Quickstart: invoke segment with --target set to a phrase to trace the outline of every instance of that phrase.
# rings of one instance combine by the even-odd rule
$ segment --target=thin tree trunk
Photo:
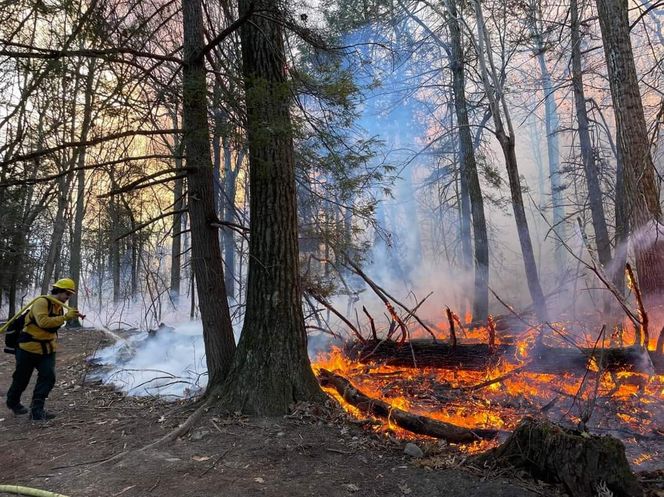
[[[664,241],[660,232],[662,214],[654,168],[632,49],[630,37],[627,0],[596,0],[617,127],[617,141],[621,146],[625,193],[640,286],[644,296],[650,300],[664,293]]]
[[[457,120],[460,153],[462,164],[461,171],[466,183],[472,216],[472,221],[474,244],[475,277],[474,281],[473,318],[477,320],[485,320],[488,314],[489,254],[487,231],[482,194],[478,173],[469,121],[465,91],[465,62],[463,49],[461,41],[461,32],[457,16],[456,0],[448,0],[449,22],[451,49],[451,67],[453,79],[454,102]]]
[[[540,0],[533,0],[530,7],[530,27],[535,43],[535,53],[540,69],[541,83],[544,96],[545,112],[545,120],[547,156],[551,189],[551,199],[553,215],[553,228],[557,236],[554,241],[555,247],[554,255],[559,273],[564,269],[564,253],[563,244],[559,239],[565,240],[564,210],[562,190],[562,183],[560,173],[560,158],[558,132],[559,122],[552,79],[545,60],[545,43],[543,37],[541,24],[541,5]]]
[[[223,195],[222,203],[223,220],[230,223],[234,221],[234,214],[237,185],[237,172],[241,166],[244,155],[244,151],[238,151],[236,167],[233,170],[232,163],[231,150],[228,138],[224,136],[223,143],[224,156]],[[222,239],[225,267],[226,286],[229,297],[234,298],[236,289],[235,286],[236,272],[235,268],[236,252],[234,230],[227,227],[222,229]]]
[[[575,100],[580,149],[588,191],[588,195],[599,260],[606,269],[611,261],[611,251],[610,242],[603,204],[603,199],[597,166],[590,136],[583,81],[581,47],[581,37],[579,27],[579,17],[578,0],[570,0],[572,63],[572,81]]]
[[[115,195],[111,197],[110,206],[110,219],[111,223],[110,238],[110,255],[109,266],[111,270],[113,289],[113,302],[117,304],[121,299],[121,292],[120,288],[121,280],[121,269],[120,242],[117,237],[120,235],[119,220],[119,205]],[[112,179],[111,183],[113,188],[115,188],[115,181]]]
[[[285,71],[286,65],[284,43],[281,23],[270,18],[281,17],[281,12],[276,11],[272,2],[261,0],[253,2],[257,11],[270,12],[269,16],[255,16],[241,28],[242,55],[246,98],[250,171],[250,245],[249,272],[244,325],[232,370],[222,390],[226,405],[231,409],[261,415],[277,415],[287,413],[290,405],[298,401],[322,400],[323,396],[308,359],[300,283],[296,194],[291,120],[289,111],[290,91]],[[239,0],[240,16],[250,8],[251,0]]]
[[[174,209],[177,213],[173,217],[173,223],[171,245],[170,293],[173,300],[177,305],[180,294],[182,258],[182,233],[183,215],[181,212],[184,207],[183,188],[184,179],[180,178],[174,181],[173,200]],[[173,138],[174,142],[173,148],[175,159],[175,168],[179,170],[182,169],[182,149],[179,134],[174,134]],[[178,128],[177,107],[173,112],[173,122],[174,128]]]
[[[225,379],[235,352],[235,344],[224,282],[224,273],[217,229],[213,224],[217,219],[212,161],[210,153],[210,137],[208,121],[207,89],[204,59],[198,55],[205,43],[201,0],[183,0],[184,55],[183,76],[183,107],[184,131],[183,140],[187,169],[189,214],[192,240],[192,255],[191,260],[198,292],[199,306],[203,323],[203,331],[208,371],[208,388],[218,385]]]
[[[77,159],[77,163],[78,171],[76,172],[77,188],[76,206],[74,220],[74,226],[71,247],[70,268],[69,277],[74,280],[79,293],[81,290],[81,279],[82,253],[81,255],[82,242],[83,222],[85,214],[85,187],[86,175],[84,167],[86,158],[86,147],[81,147]],[[92,110],[94,95],[94,82],[96,59],[90,59],[85,87],[85,97],[81,135],[81,141],[86,141],[89,131],[92,119]],[[81,327],[79,319],[68,321],[68,327]],[[78,295],[74,294],[70,300],[70,304],[74,307],[78,307]]]
[[[511,193],[512,203],[524,264],[527,282],[531,297],[538,316],[543,322],[548,320],[545,298],[540,283],[532,246],[523,199],[516,155],[514,133],[503,93],[503,89],[493,63],[489,36],[485,25],[481,7],[479,0],[474,0],[478,32],[477,47],[484,88],[489,101],[495,127],[495,133],[504,155]],[[506,130],[501,113],[504,115],[507,126]]]

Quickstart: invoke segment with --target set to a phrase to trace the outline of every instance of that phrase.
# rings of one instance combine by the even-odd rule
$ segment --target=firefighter
[[[75,319],[82,315],[75,309],[69,308],[65,314],[63,306],[76,291],[75,281],[65,278],[54,283],[50,295],[37,298],[32,305],[25,321],[25,327],[19,336],[19,345],[16,350],[16,368],[13,374],[13,381],[7,393],[7,407],[16,414],[25,414],[29,412],[20,402],[22,394],[28,385],[34,369],[38,372],[36,383],[33,393],[30,414],[32,420],[48,420],[54,418],[54,415],[44,410],[45,402],[55,383],[55,365],[57,334],[60,327],[67,321]]]

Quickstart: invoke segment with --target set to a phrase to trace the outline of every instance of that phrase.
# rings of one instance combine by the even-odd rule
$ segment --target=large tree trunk
[[[660,232],[661,210],[658,187],[648,139],[648,135],[630,38],[627,0],[597,0],[597,6],[617,127],[617,140],[621,149],[625,192],[633,244],[640,287],[649,303],[664,293],[664,242]]]
[[[204,59],[200,53],[204,45],[204,30],[201,0],[183,0],[184,55],[183,76],[183,110],[184,130],[183,141],[187,168],[189,215],[191,227],[192,247],[191,263],[194,271],[200,311],[203,323],[203,332],[208,370],[208,388],[220,384],[225,378],[230,368],[235,350],[235,344],[224,282],[224,274],[217,229],[214,224],[217,219],[212,162],[210,151],[210,137],[207,110],[207,89]]]
[[[474,152],[473,142],[470,128],[465,91],[465,62],[463,48],[461,42],[461,33],[457,15],[456,0],[448,0],[449,22],[451,49],[451,67],[453,79],[454,102],[456,114],[459,140],[459,147],[462,164],[461,170],[467,186],[471,212],[474,242],[475,277],[473,307],[473,319],[485,321],[488,313],[489,253],[487,231],[482,194]]]
[[[270,18],[281,18],[281,12],[276,11],[272,2],[262,0],[252,3],[257,11],[270,12],[269,16],[254,17],[241,28],[241,38],[247,113],[250,178],[250,226],[249,269],[244,326],[232,370],[222,390],[226,405],[232,409],[259,415],[283,415],[294,402],[317,400],[324,398],[310,365],[307,353],[300,280],[296,196],[289,86],[286,76],[286,57],[281,23]],[[239,12],[242,16],[251,6],[251,0],[239,0]]]
[[[507,170],[516,225],[523,258],[527,282],[531,297],[538,316],[543,322],[548,320],[545,298],[541,287],[533,250],[524,204],[515,149],[515,136],[504,95],[504,90],[493,61],[489,35],[486,28],[479,0],[475,0],[474,4],[477,20],[478,35],[477,39],[478,53],[483,83],[488,100],[495,127],[495,134],[499,142],[504,155]]]
[[[603,204],[603,197],[599,177],[599,173],[595,158],[589,130],[589,121],[587,112],[583,81],[581,46],[581,38],[579,26],[579,17],[578,0],[570,0],[572,60],[572,81],[575,100],[580,149],[588,191],[588,196],[598,255],[600,263],[607,269],[611,261],[611,251],[610,242]]]

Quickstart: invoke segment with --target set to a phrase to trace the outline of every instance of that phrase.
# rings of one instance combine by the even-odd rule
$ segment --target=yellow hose
[[[61,494],[43,490],[27,487],[15,485],[0,485],[0,492],[9,493],[27,496],[36,497],[68,497],[68,496]]]

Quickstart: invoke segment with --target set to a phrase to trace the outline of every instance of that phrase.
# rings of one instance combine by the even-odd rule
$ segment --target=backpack
[[[27,316],[31,311],[31,307],[25,310],[25,311],[15,318],[5,331],[5,343],[4,352],[6,353],[15,355],[18,347],[20,335],[24,329]],[[47,298],[48,304],[48,313],[51,314],[52,305],[51,301]]]
[[[5,333],[5,343],[4,352],[16,355],[16,349],[18,346],[19,340],[19,336],[25,326],[25,321],[31,309],[27,309],[10,324]]]

